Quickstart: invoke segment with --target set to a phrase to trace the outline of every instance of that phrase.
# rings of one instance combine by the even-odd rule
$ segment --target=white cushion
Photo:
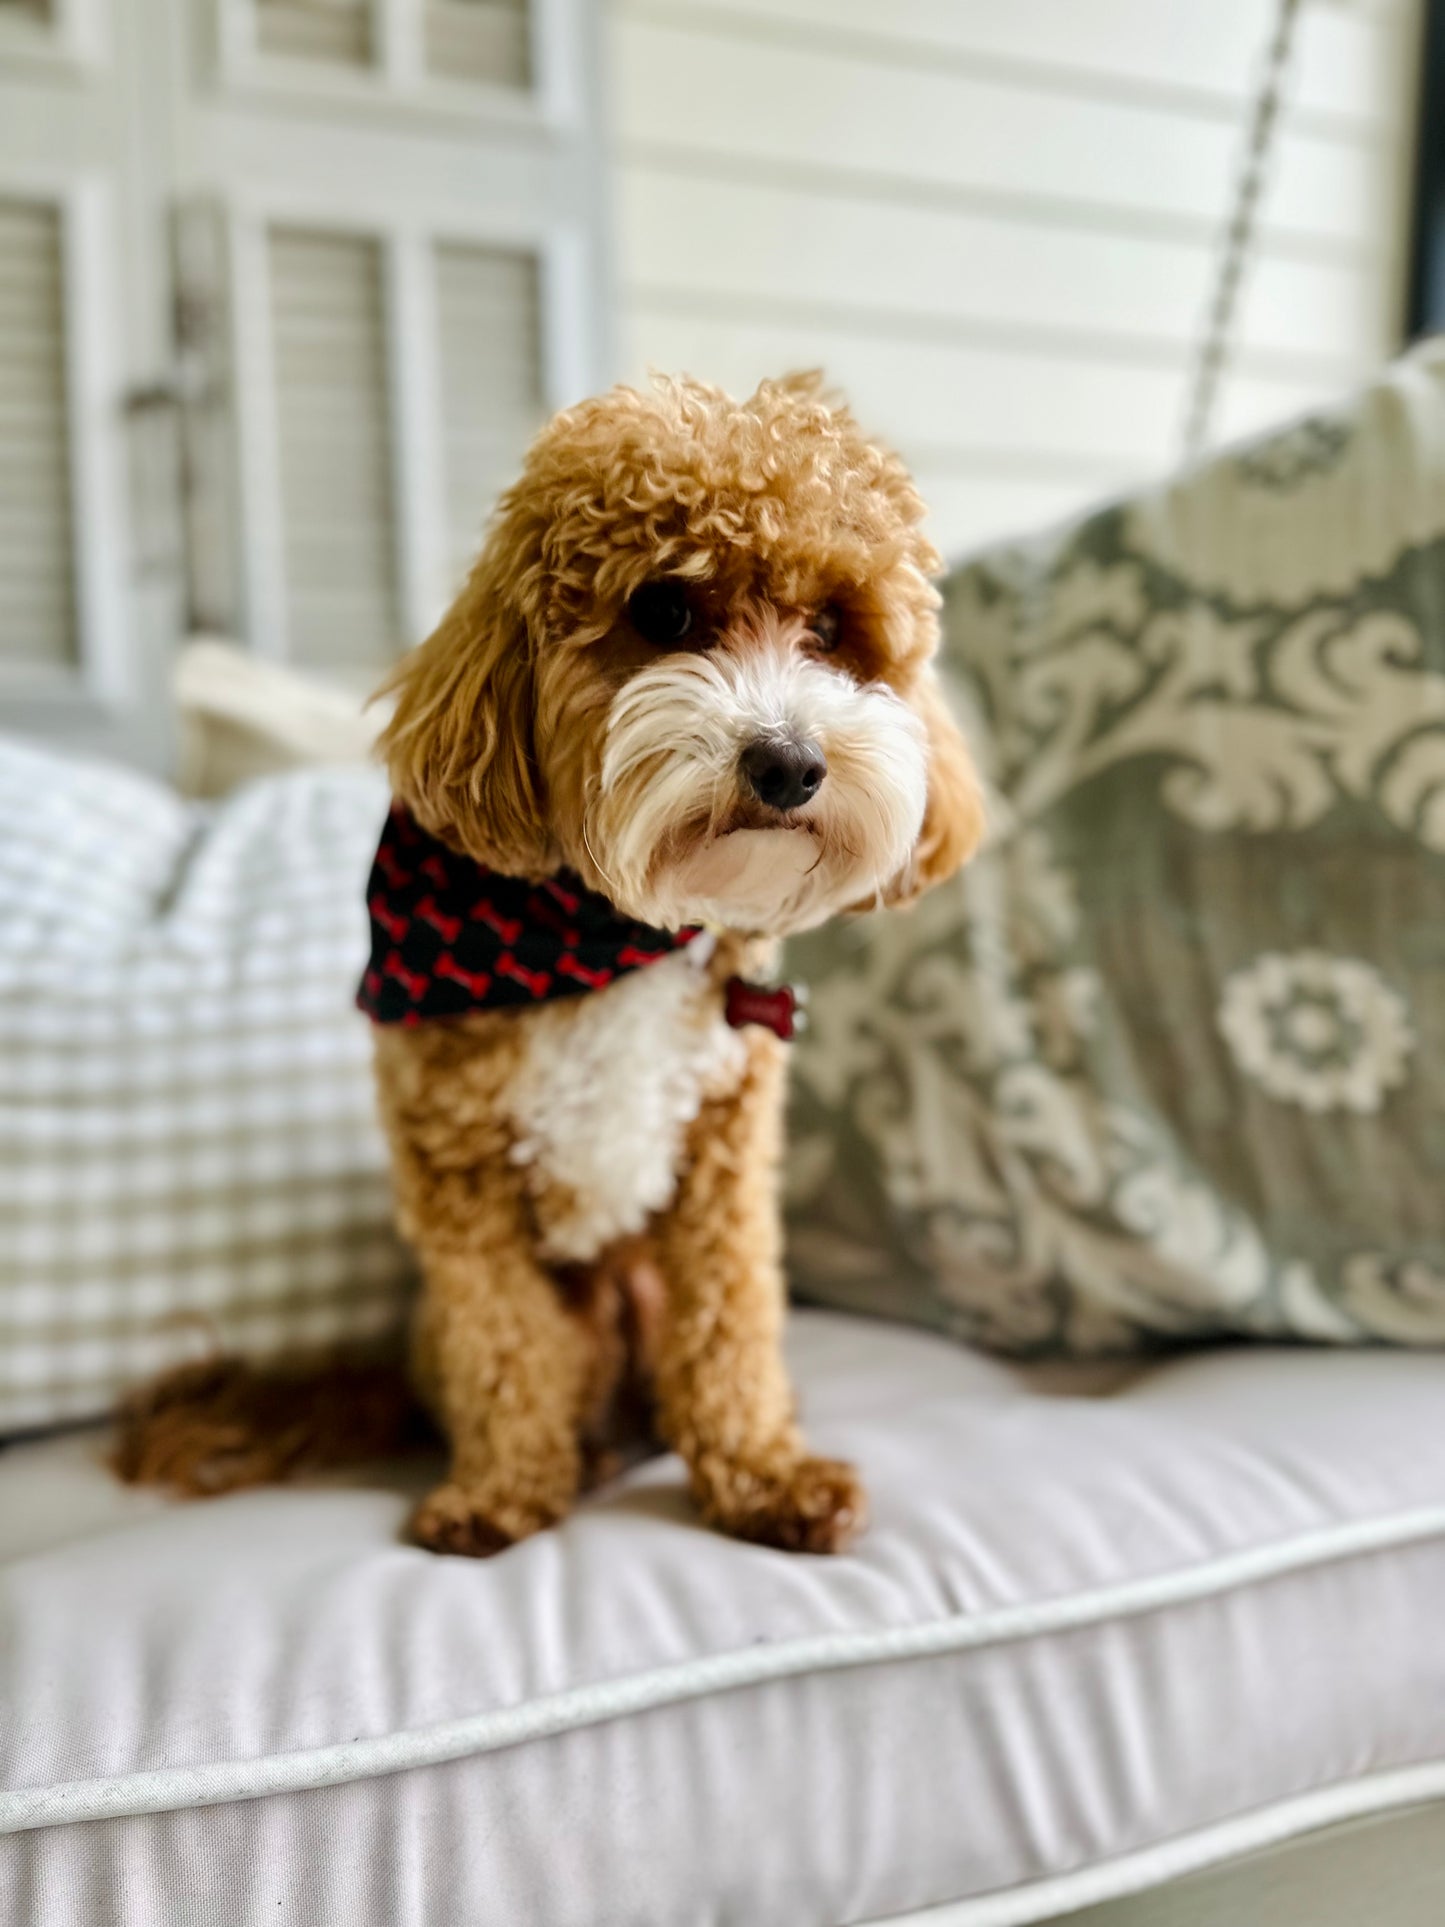
[[[1323,1821],[1445,1791],[1445,1371],[1428,1355],[1234,1349],[1151,1365],[1011,1367],[922,1334],[824,1314],[800,1314],[791,1339],[813,1437],[866,1469],[876,1516],[854,1555],[804,1559],[732,1543],[696,1523],[674,1459],[657,1460],[586,1504],[568,1524],[484,1564],[438,1559],[397,1542],[410,1495],[433,1468],[183,1506],[107,1484],[94,1434],[0,1452],[0,1751],[10,1864],[32,1927],[167,1920],[495,1927],[834,1927],[958,1901],[958,1923],[1027,1921]]]
[[[173,678],[179,737],[178,787],[189,797],[219,797],[256,776],[302,767],[367,764],[390,705],[365,705],[365,692],[269,661],[237,646],[210,637],[193,639],[180,653]]]

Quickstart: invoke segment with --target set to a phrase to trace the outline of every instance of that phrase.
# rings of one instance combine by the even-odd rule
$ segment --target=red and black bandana
[[[371,938],[370,960],[356,1001],[375,1023],[408,1025],[485,1010],[531,1005],[583,995],[682,948],[699,934],[694,928],[669,933],[622,917],[608,901],[567,871],[537,882],[502,875],[451,849],[422,829],[403,808],[395,805],[386,821],[368,885]]]

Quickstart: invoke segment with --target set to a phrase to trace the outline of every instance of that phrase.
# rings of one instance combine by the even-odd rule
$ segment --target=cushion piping
[[[1380,1773],[1362,1775],[1259,1807],[1120,1856],[1004,1890],[859,1923],[859,1927],[1029,1927],[1093,1905],[1115,1901],[1346,1822],[1445,1800],[1445,1758]]]
[[[1198,1600],[1319,1565],[1445,1537],[1445,1505],[1334,1525],[1149,1576],[1047,1600],[946,1617],[912,1626],[812,1635],[700,1657],[610,1680],[569,1688],[513,1706],[339,1744],[243,1759],[161,1768],[0,1792],[0,1833],[191,1808],[320,1788],[448,1762],[735,1689],[805,1674],[954,1653],[1088,1626]]]

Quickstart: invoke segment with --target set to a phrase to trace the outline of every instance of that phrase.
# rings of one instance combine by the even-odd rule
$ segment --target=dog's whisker
[[[616,894],[617,884],[595,853],[590,836],[585,812],[581,822],[583,842],[588,855],[599,873],[612,891]]]

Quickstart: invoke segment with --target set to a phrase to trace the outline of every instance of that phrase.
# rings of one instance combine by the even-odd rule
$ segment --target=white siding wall
[[[739,389],[788,367],[820,364],[913,463],[951,551],[1054,516],[1164,469],[1178,454],[1187,379],[1241,150],[1241,129],[1275,13],[1271,0],[698,0],[611,0],[611,57],[623,346],[628,371],[685,369]],[[1337,393],[1397,347],[1419,18],[1416,0],[1306,0],[1283,133],[1263,209],[1262,246],[1244,291],[1239,353],[1215,423],[1227,438]]]

